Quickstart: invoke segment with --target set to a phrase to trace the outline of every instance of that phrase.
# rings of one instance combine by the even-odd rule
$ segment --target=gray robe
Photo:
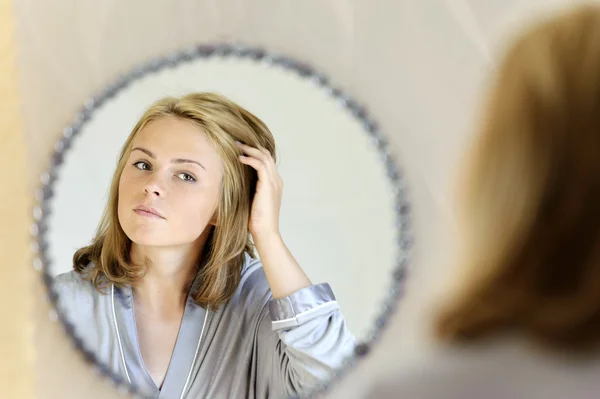
[[[106,294],[99,293],[90,282],[83,279],[73,271],[55,277],[54,288],[58,295],[58,308],[75,327],[75,333],[83,342],[86,348],[95,354],[104,365],[150,397],[163,399],[197,398],[278,398],[301,393],[327,380],[334,369],[341,366],[345,358],[352,354],[356,340],[347,328],[329,284],[317,284],[300,290],[287,297],[275,300],[272,296],[261,262],[246,255],[240,285],[231,300],[216,311],[207,311],[188,297],[178,337],[162,387],[158,389],[144,366],[138,342],[131,287],[109,286]]]

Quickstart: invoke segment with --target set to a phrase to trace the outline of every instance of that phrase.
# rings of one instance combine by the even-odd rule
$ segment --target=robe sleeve
[[[345,359],[353,353],[356,341],[354,337],[347,327],[331,288],[328,284],[317,284],[300,290],[286,297],[279,299],[271,298],[261,312],[256,339],[257,362],[256,387],[256,398],[275,398],[298,394],[319,386],[330,378],[334,370],[342,366]]]

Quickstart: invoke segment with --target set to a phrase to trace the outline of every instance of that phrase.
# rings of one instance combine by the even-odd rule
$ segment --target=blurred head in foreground
[[[485,107],[477,139],[469,159],[462,200],[465,244],[461,264],[467,270],[436,322],[437,336],[447,342],[466,343],[502,333],[517,332],[546,347],[565,349],[588,349],[600,343],[600,6],[584,5],[551,17],[534,25],[515,40],[498,67]]]

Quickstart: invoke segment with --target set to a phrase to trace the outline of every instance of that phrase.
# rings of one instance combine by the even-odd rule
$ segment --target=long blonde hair
[[[588,5],[578,7],[535,24],[514,41],[499,68],[488,102],[469,168],[464,203],[467,248],[465,261],[471,274],[463,280],[458,293],[448,302],[436,323],[438,337],[450,342],[473,341],[496,333],[512,331],[524,333],[538,343],[554,348],[589,348],[600,343],[600,7]]]
[[[118,194],[119,181],[136,135],[151,121],[166,117],[173,117],[192,122],[204,132],[223,160],[224,170],[217,210],[217,224],[208,237],[201,273],[193,292],[196,303],[215,309],[232,297],[239,284],[245,251],[255,258],[253,245],[250,239],[248,224],[251,206],[257,180],[256,170],[239,162],[239,150],[236,146],[236,140],[252,146],[263,146],[276,158],[274,137],[262,121],[243,108],[222,96],[212,93],[193,93],[180,98],[167,97],[156,102],[148,109],[136,124],[123,146],[110,188],[109,199],[95,237],[90,245],[77,251],[73,258],[75,270],[93,281],[96,288],[100,291],[109,283],[121,286],[133,284],[146,274],[146,266],[132,263],[129,254],[131,243],[118,221]]]

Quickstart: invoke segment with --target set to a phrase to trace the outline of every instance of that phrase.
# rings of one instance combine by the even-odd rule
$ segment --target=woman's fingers
[[[266,178],[266,172],[270,175],[276,175],[277,173],[275,162],[269,151],[261,147],[256,148],[237,142],[238,147],[242,150],[243,155],[240,156],[240,159],[243,163],[253,167],[259,174],[259,178]]]
[[[240,155],[239,158],[241,163],[250,166],[256,170],[258,174],[258,178],[262,180],[266,179],[265,178],[266,167],[265,163],[260,160],[253,157],[246,156],[244,155]]]
[[[240,148],[245,155],[253,157],[260,160],[264,162],[271,160],[272,162],[272,156],[269,151],[261,147],[256,148],[237,142],[238,147]]]

